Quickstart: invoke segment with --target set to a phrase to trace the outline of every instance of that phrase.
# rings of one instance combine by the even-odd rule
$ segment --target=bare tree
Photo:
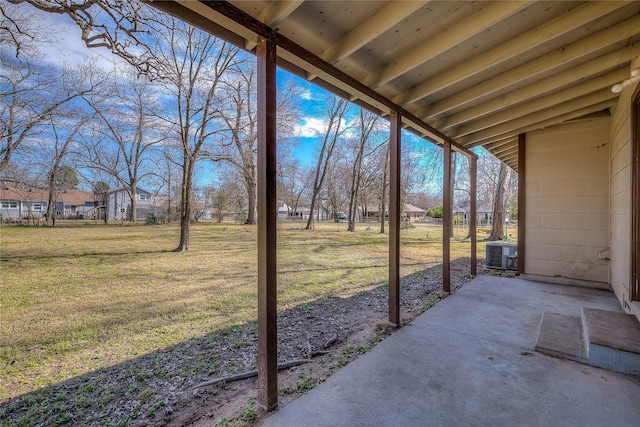
[[[358,194],[362,183],[362,168],[364,158],[372,153],[365,153],[365,149],[378,120],[378,116],[360,108],[359,125],[359,136],[355,146],[355,157],[353,160],[351,175],[351,183],[349,195],[349,217],[347,231],[355,231],[355,224],[357,209]]]
[[[35,49],[37,44],[40,40],[41,30],[39,26],[35,25],[30,8],[21,6],[10,6],[0,2],[0,47],[5,46],[15,52],[15,57],[19,57],[23,51],[31,51]]]
[[[228,102],[220,111],[222,122],[220,127],[224,129],[218,136],[217,144],[211,150],[203,153],[203,157],[216,162],[222,161],[228,163],[235,168],[242,178],[248,204],[246,224],[256,224],[257,204],[257,152],[256,65],[254,60],[244,60],[238,72],[233,74],[234,79],[225,80],[224,89],[226,95],[222,98]],[[299,110],[296,107],[295,97],[299,90],[291,81],[282,86],[278,93],[277,118],[280,143],[297,120]]]
[[[226,73],[235,66],[238,49],[227,44],[202,31],[192,27],[176,19],[167,17],[163,19],[162,26],[157,32],[159,38],[153,49],[155,62],[162,71],[159,83],[164,89],[167,95],[166,111],[172,113],[165,118],[172,132],[174,141],[181,155],[182,179],[180,201],[180,242],[175,250],[179,252],[189,250],[189,238],[193,181],[196,164],[206,143],[220,130],[217,121],[220,117],[219,107],[222,103],[220,86]]]
[[[501,162],[497,181],[494,196],[492,228],[491,232],[487,240],[492,241],[499,240],[503,240],[504,233],[505,211],[506,213],[505,204],[505,199],[506,183],[508,179],[508,168],[505,164]]]
[[[214,152],[207,152],[202,155],[213,161],[225,161],[229,163],[235,168],[242,178],[248,202],[248,207],[246,223],[251,225],[256,224],[257,203],[257,114],[255,102],[255,79],[256,69],[252,66],[237,75],[235,80],[225,83],[226,99],[230,102],[219,112],[224,124],[222,128],[226,129],[219,135],[219,143]]]
[[[91,91],[91,86],[82,86],[69,77],[72,73],[68,70],[60,70],[39,64],[37,54],[12,57],[4,50],[0,50],[0,119],[0,175],[21,145],[30,139],[34,140],[46,131],[51,117],[58,113],[77,98]]]
[[[100,219],[101,215],[105,224],[107,224],[108,218],[108,200],[109,186],[106,182],[98,181],[93,186],[93,190],[95,201],[96,219]]]
[[[166,131],[162,130],[157,115],[161,107],[155,88],[144,78],[136,78],[129,74],[115,71],[112,75],[103,77],[111,83],[106,89],[107,96],[99,95],[96,92],[82,96],[103,125],[97,129],[102,138],[88,140],[87,149],[89,167],[94,167],[112,175],[128,194],[131,208],[129,221],[137,222],[137,191],[139,182],[153,173],[153,169],[144,166],[151,163],[150,151],[157,145],[166,140]]]
[[[288,215],[290,216],[297,213],[298,207],[304,194],[311,186],[310,179],[310,174],[308,169],[303,167],[294,159],[287,161],[280,156],[279,158],[277,174],[279,182],[279,196],[287,206]]]
[[[153,21],[155,16],[141,0],[91,0],[79,2],[67,0],[7,0],[15,5],[27,3],[36,8],[45,12],[68,16],[78,27],[81,31],[81,37],[88,48],[106,48],[131,64],[141,73],[155,75],[158,70],[150,52],[149,45],[144,41],[149,32],[148,24]],[[19,38],[21,34],[30,35],[30,30],[14,20],[7,23],[3,20],[2,34],[7,33],[11,39],[18,39],[18,51],[20,48]],[[2,7],[0,12],[3,17],[10,15],[9,7]]]
[[[175,147],[169,144],[165,144],[160,153],[156,152],[154,163],[154,170],[151,175],[151,180],[156,182],[156,195],[154,198],[157,208],[163,211],[167,223],[171,223],[174,219],[175,214],[177,211],[177,202],[175,194],[179,194],[181,185],[178,181],[179,170],[182,164],[175,160],[181,156],[175,152]]]
[[[220,185],[215,191],[212,195],[212,203],[213,213],[214,217],[219,224],[223,221],[225,216],[232,207],[233,195],[233,189],[228,185]]]
[[[64,161],[73,145],[77,135],[91,118],[90,116],[86,115],[76,123],[74,127],[67,132],[66,135],[61,133],[56,123],[55,119],[51,118],[51,128],[52,138],[47,138],[46,145],[50,146],[52,154],[48,160],[52,164],[48,175],[48,187],[49,193],[47,207],[47,214],[46,218],[48,223],[54,226],[56,217],[55,206],[57,199],[58,191],[67,189],[58,185],[62,183],[61,174]]]
[[[349,110],[349,103],[343,99],[334,97],[327,112],[328,118],[328,122],[321,146],[312,189],[313,189],[310,207],[310,212],[314,212],[318,199],[333,152],[337,142],[347,129],[343,124],[345,116]],[[310,229],[313,222],[313,215],[310,214],[305,228]]]
[[[380,166],[383,172],[381,179],[379,203],[380,221],[380,234],[385,234],[385,218],[386,214],[385,209],[387,202],[387,198],[389,183],[390,157],[390,147],[388,144],[381,160],[382,160]]]

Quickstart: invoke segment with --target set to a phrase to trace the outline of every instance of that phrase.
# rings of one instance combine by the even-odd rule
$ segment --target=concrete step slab
[[[588,361],[591,365],[626,373],[640,375],[640,324],[634,316],[623,313],[597,309],[593,308],[583,307],[582,318],[587,346]]]
[[[586,343],[584,338],[582,320],[578,317],[569,316],[556,313],[545,312],[542,317],[535,347],[535,350],[543,353],[584,363],[588,363]]]

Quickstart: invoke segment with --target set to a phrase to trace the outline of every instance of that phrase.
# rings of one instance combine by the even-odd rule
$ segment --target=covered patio
[[[357,418],[349,417],[349,405],[336,406],[335,423],[378,425],[424,424],[424,410],[436,417],[433,424],[555,424],[564,419],[573,424],[628,424],[637,419],[638,380],[530,353],[543,311],[573,307],[570,298],[589,300],[608,291],[606,307],[640,317],[640,162],[640,2],[634,1],[414,1],[152,1],[158,7],[255,54],[258,62],[258,337],[258,403],[269,411],[278,406],[277,362],[276,143],[276,65],[390,120],[389,272],[389,322],[399,325],[400,193],[402,128],[444,148],[443,226],[446,230],[452,222],[452,155],[454,151],[470,158],[471,229],[475,229],[476,147],[482,146],[519,174],[518,272],[522,277],[556,283],[535,286],[526,281],[486,283],[482,278],[403,330],[370,355],[293,405],[317,416],[330,415],[334,395],[360,409]],[[450,291],[450,241],[443,238],[443,291]],[[475,233],[471,233],[471,275],[476,273]],[[295,409],[286,409],[267,422],[276,425]],[[294,418],[290,425],[309,425],[314,417]],[[583,290],[564,286],[577,285],[597,289]],[[397,420],[402,407],[407,423]],[[415,346],[421,339],[432,345]]]
[[[637,397],[640,393],[640,377],[615,372],[546,355],[535,350],[543,312],[554,312],[579,317],[583,307],[622,313],[613,294],[608,291],[489,276],[479,276],[362,356],[295,401],[270,415],[261,425],[265,427],[308,426],[494,426],[498,425],[559,426],[636,426],[640,417]]]

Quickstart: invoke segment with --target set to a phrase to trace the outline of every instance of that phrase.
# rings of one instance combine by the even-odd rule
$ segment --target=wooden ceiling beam
[[[182,20],[215,36],[227,41],[232,44],[241,48],[246,48],[246,38],[243,36],[250,36],[254,35],[247,31],[242,32],[236,24],[234,29],[230,29],[222,25],[217,23],[210,18],[211,11],[197,2],[190,2],[183,4],[179,1],[154,1],[152,6]]]
[[[545,128],[576,119],[582,118],[591,115],[601,113],[610,114],[608,110],[616,105],[617,100],[613,99],[578,110],[540,122],[532,124],[523,128],[517,129],[516,131],[479,141],[473,142],[467,146],[473,149],[478,146],[485,147],[495,143],[502,142],[510,138],[516,137],[519,134],[524,134]]]
[[[612,93],[610,89],[605,89],[579,97],[567,103],[561,104],[524,116],[518,118],[471,134],[459,139],[462,143],[470,145],[502,135],[515,135],[522,133],[521,129],[525,128],[532,125],[549,120],[555,120],[559,117],[572,112],[591,108],[595,105],[599,105],[617,99],[617,94]],[[584,114],[588,114],[599,110],[594,110]]]
[[[450,110],[464,107],[470,103],[495,96],[495,93],[512,85],[516,82],[533,81],[544,73],[557,68],[559,64],[565,64],[573,61],[577,61],[599,50],[619,42],[626,41],[630,38],[640,33],[640,14],[632,18],[605,30],[583,38],[562,48],[558,49],[512,69],[488,79],[479,84],[436,103],[427,110],[418,112],[417,115],[427,120],[435,120],[439,119]],[[446,76],[450,72],[446,72],[441,74]]]
[[[290,15],[301,5],[304,3],[304,0],[286,0],[282,1],[276,1],[270,2],[266,8],[258,14],[258,19],[265,24],[271,27],[275,27],[285,20]]]
[[[495,112],[500,111],[533,98],[556,91],[581,80],[590,78],[629,62],[640,54],[640,46],[631,45],[597,58],[581,65],[562,72],[540,81],[496,97],[490,100],[445,117],[440,120],[429,123],[434,127],[443,131],[483,117]]]
[[[506,136],[506,137],[490,144],[483,145],[483,147],[487,150],[493,150],[498,149],[503,146],[504,146],[517,139],[518,138],[516,138],[512,136]]]
[[[517,151],[515,153],[511,154],[508,158],[502,159],[500,159],[501,161],[516,172],[518,171],[517,165],[518,160],[518,156]]]
[[[503,134],[480,139],[471,140],[467,143],[467,147],[473,148],[479,146],[484,146],[488,144],[524,133],[528,133],[551,126],[554,126],[561,123],[611,108],[617,103],[617,98],[614,98],[571,111],[556,116],[548,119],[530,123],[519,128],[511,130]]]
[[[584,26],[590,22],[596,21],[602,16],[614,11],[628,4],[615,2],[588,2],[564,14],[516,37],[482,54],[478,55],[435,76],[417,86],[409,92],[393,100],[404,105],[418,101],[432,94],[447,88],[470,77],[520,55],[525,51],[533,49],[542,45],[557,37]],[[636,33],[639,25],[635,22],[628,25],[635,25],[635,30],[628,29],[627,33]],[[502,84],[519,80],[508,80]],[[552,64],[558,64],[554,60]],[[427,117],[433,117],[432,113]],[[587,51],[592,52],[593,48]],[[565,58],[570,56],[565,54]],[[619,36],[616,40],[620,40]]]
[[[502,159],[502,154],[508,153],[510,152],[517,151],[517,139],[511,139],[509,143],[497,149],[490,151],[495,154],[494,155],[498,156],[499,154]]]
[[[513,147],[512,147],[511,151],[507,153],[503,156],[501,156],[502,161],[506,163],[507,162],[516,159],[518,154],[518,147],[517,145]]]
[[[610,91],[611,86],[623,80],[629,76],[629,71],[625,67],[612,71],[603,75],[552,93],[522,104],[514,106],[499,112],[471,122],[466,125],[455,128],[447,134],[454,138],[458,138],[469,135],[494,126],[517,119],[518,117],[522,117],[566,103],[572,100],[603,89]]]
[[[484,31],[489,29],[496,24],[506,19],[530,5],[530,2],[492,2],[477,12],[460,21],[453,26],[440,33],[395,59],[388,65],[372,73],[370,77],[365,79],[365,83],[375,88],[396,78],[430,60],[438,55]]]
[[[342,59],[350,55],[357,50],[381,35],[418,10],[426,5],[428,1],[423,2],[391,2],[377,13],[319,54],[319,57],[331,64],[335,64]]]
[[[394,111],[403,117],[403,122],[410,122],[415,129],[423,131],[434,139],[450,143],[455,150],[469,156],[477,156],[473,152],[445,134],[434,128],[401,106],[393,102],[373,89],[320,58],[316,55],[249,15],[233,5],[225,1],[202,1],[198,3],[209,8],[216,13],[259,36],[272,40],[279,47],[290,54],[284,58],[295,65],[296,58],[308,64],[305,68],[312,74],[318,76],[339,88],[349,88],[350,95],[354,95],[377,108],[381,106],[390,111]],[[333,81],[340,83],[335,85]]]
[[[264,23],[267,26],[275,28],[282,22],[302,4],[305,0],[284,0],[282,1],[278,1],[270,2],[265,9],[264,9],[258,14],[257,19]],[[252,50],[257,44],[253,41],[248,41],[245,47],[246,50]]]

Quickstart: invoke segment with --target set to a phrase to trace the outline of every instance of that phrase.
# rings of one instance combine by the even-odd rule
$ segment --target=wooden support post
[[[257,158],[257,176],[258,236],[258,404],[265,410],[270,411],[276,408],[278,404],[277,363],[277,266],[276,255],[277,207],[276,184],[276,45],[269,40],[259,36],[256,49],[257,63],[257,129],[258,135]]]
[[[452,169],[452,152],[450,143],[444,142],[444,153],[443,196],[443,267],[442,269],[443,291],[449,293],[450,291],[450,232],[452,225],[452,189],[451,185]]]
[[[525,239],[526,229],[525,225],[526,215],[526,141],[526,134],[519,134],[518,137],[518,222],[517,253],[517,274],[520,275],[525,273]]]
[[[640,93],[636,95],[632,105],[632,118],[631,163],[631,252],[630,291],[629,296],[631,301],[640,301]]]
[[[399,272],[400,256],[400,217],[401,213],[400,198],[401,132],[401,115],[393,111],[390,116],[390,188],[389,211],[389,322],[397,326],[400,324],[400,276]]]
[[[477,226],[476,222],[477,218],[477,157],[473,156],[469,156],[470,170],[470,205],[471,217],[469,220],[469,229],[471,241],[470,255],[471,259],[471,266],[470,273],[473,277],[477,275]]]

